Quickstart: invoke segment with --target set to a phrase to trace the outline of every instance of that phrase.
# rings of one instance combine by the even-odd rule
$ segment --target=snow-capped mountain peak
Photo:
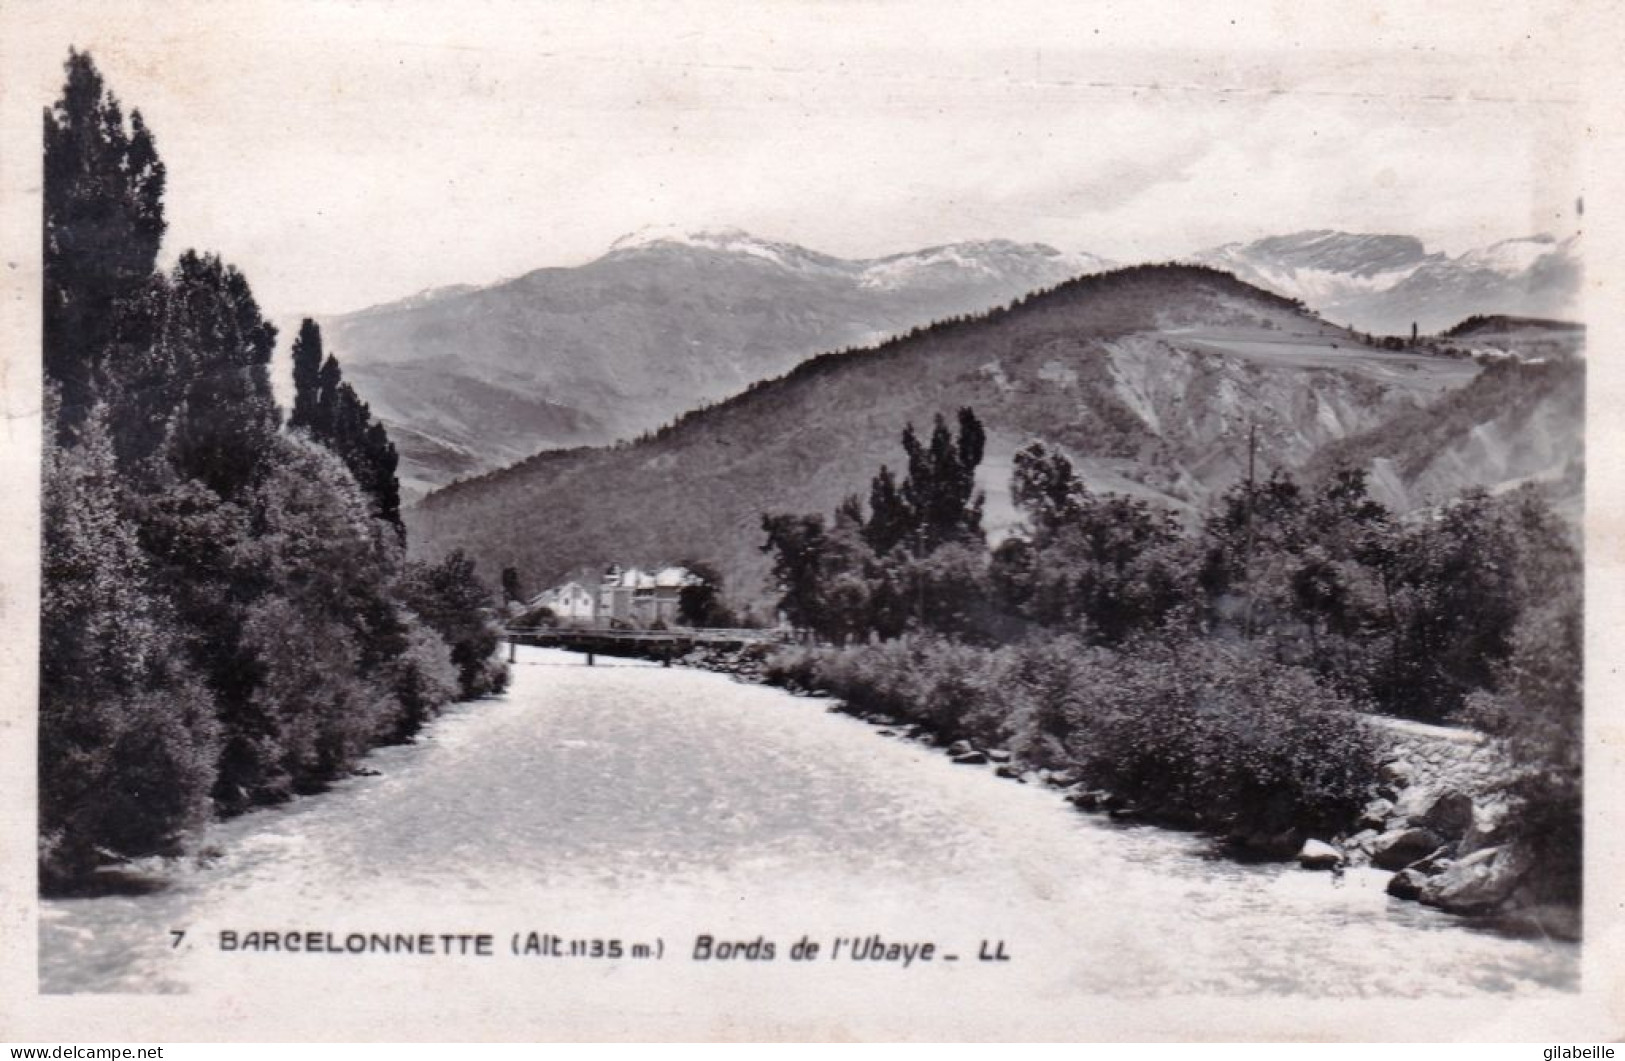
[[[669,225],[650,225],[614,240],[606,257],[677,251],[697,251],[749,257],[792,270],[829,268],[839,263],[834,259],[789,242],[763,238],[736,227],[723,227],[689,230]]]
[[[1544,234],[1528,237],[1503,240],[1485,247],[1468,251],[1456,261],[1466,267],[1483,269],[1508,277],[1516,275],[1529,269],[1541,258],[1566,246],[1569,240],[1561,246],[1553,235]]]
[[[1405,333],[1414,323],[1425,331],[1439,331],[1475,314],[1504,313],[1538,317],[1573,317],[1578,293],[1578,260],[1574,237],[1560,242],[1548,234],[1506,240],[1456,256],[1429,250],[1413,236],[1315,230],[1214,247],[1192,257],[1197,262],[1229,271],[1246,281],[1301,301],[1335,322],[1379,333]]]

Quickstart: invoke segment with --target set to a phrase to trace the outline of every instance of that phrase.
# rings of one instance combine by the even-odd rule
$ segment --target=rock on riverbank
[[[1540,907],[1534,900],[1532,884],[1539,867],[1513,840],[1513,810],[1497,789],[1508,768],[1497,746],[1479,733],[1411,723],[1386,722],[1395,738],[1388,761],[1383,764],[1381,786],[1361,815],[1353,835],[1333,838],[1334,846],[1347,854],[1352,864],[1366,863],[1396,872],[1387,887],[1388,894],[1466,916],[1491,916],[1514,922],[1526,922],[1548,934],[1578,939],[1578,911]]]

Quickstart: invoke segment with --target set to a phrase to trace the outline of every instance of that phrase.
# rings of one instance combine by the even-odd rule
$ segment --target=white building
[[[561,625],[591,625],[595,617],[595,601],[594,594],[578,582],[572,581],[540,593],[527,604],[527,611],[533,611],[545,607],[551,611]]]

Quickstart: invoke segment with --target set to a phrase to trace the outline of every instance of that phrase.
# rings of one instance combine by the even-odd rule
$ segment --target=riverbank
[[[867,705],[852,695],[855,677],[821,670],[807,650],[781,649],[776,655],[757,649],[746,652],[696,652],[683,662],[751,682],[772,684],[795,693],[836,696],[847,712],[876,726],[883,736],[899,735],[942,749],[955,764],[986,767],[1002,779],[1053,786],[1080,811],[1215,834],[1236,857],[1294,860],[1305,870],[1339,873],[1369,867],[1386,873],[1385,890],[1396,899],[1414,901],[1508,932],[1578,940],[1581,934],[1580,910],[1571,903],[1552,902],[1539,887],[1539,867],[1518,841],[1516,809],[1503,790],[1509,768],[1504,747],[1475,731],[1368,716],[1371,744],[1346,743],[1345,752],[1369,754],[1372,775],[1359,786],[1358,811],[1349,806],[1343,820],[1293,821],[1255,817],[1228,823],[1152,793],[1135,799],[1104,784],[1077,760],[1057,766],[1053,744],[1034,750],[1031,734],[1006,726],[1010,740],[971,739],[944,725],[924,706],[910,706],[892,695],[890,709],[871,706],[887,699],[871,695]]]

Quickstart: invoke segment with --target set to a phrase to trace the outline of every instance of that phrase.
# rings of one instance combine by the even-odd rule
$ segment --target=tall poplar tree
[[[120,326],[136,319],[122,310],[140,297],[151,280],[166,225],[162,205],[167,175],[139,111],[126,122],[119,102],[107,88],[87,53],[72,51],[66,65],[67,77],[62,96],[44,115],[43,337],[45,376],[60,388],[59,431],[66,436],[85,418],[111,352],[121,339],[139,345],[140,336],[120,336]]]
[[[324,356],[322,336],[318,324],[308,318],[303,321],[292,350],[295,397],[290,426],[307,430],[314,439],[338,454],[372,501],[374,517],[391,524],[404,539],[404,526],[400,514],[400,494],[398,478],[399,455],[382,424],[373,419],[370,408],[344,379],[342,369],[335,355]]]

